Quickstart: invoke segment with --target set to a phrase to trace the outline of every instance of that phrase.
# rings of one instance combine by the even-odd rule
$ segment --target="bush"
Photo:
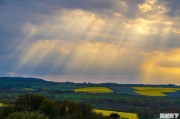
[[[38,112],[16,112],[11,114],[6,118],[9,119],[47,119],[49,118],[44,115]]]
[[[83,103],[78,103],[70,101],[57,101],[43,97],[43,96],[31,94],[27,94],[27,95],[20,96],[15,102],[14,105],[7,105],[7,107],[1,108],[0,111],[0,119],[120,119],[120,116],[117,114],[112,114],[109,116],[103,117],[103,115],[102,114],[98,114],[94,112],[93,111],[91,105],[90,105]]]
[[[58,110],[57,110],[55,105],[53,101],[51,100],[45,99],[47,100],[44,100],[39,109],[40,111],[41,112],[45,114],[52,119],[58,116]]]
[[[41,104],[45,99],[45,97],[39,95],[31,94],[25,94],[27,95],[20,96],[15,102],[15,106],[16,110],[21,111],[34,111],[38,110]]]

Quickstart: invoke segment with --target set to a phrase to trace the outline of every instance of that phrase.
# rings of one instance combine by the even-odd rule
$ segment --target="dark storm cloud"
[[[53,10],[62,8],[73,9],[82,9],[91,10],[95,9],[99,10],[104,9],[110,9],[114,6],[116,2],[111,1],[107,0],[74,0],[70,1],[66,0],[38,0],[40,1],[34,0],[17,0],[19,1],[11,0],[5,0],[1,2],[4,3],[2,7],[6,8],[4,9],[10,8],[11,10],[16,9],[16,11],[25,10],[25,11],[30,13],[30,12],[41,13],[50,13],[52,9]],[[25,12],[24,11],[20,11],[23,12]],[[116,1],[118,0],[114,0]]]
[[[126,16],[132,18],[130,17],[135,17],[135,16],[138,11],[138,4],[139,4],[145,1],[143,0],[112,0],[114,1],[110,0],[77,0],[69,1],[65,0],[61,0],[57,2],[57,0],[55,3],[61,6],[61,7],[73,9],[77,9],[77,8],[86,10],[99,13],[99,14],[103,15],[103,14],[107,15],[111,15],[114,12],[119,12]],[[122,2],[126,3],[127,7],[128,7],[126,11],[123,6],[120,5],[121,3]]]
[[[21,22],[24,17],[27,21],[30,21],[38,18],[38,15],[43,14],[50,14],[54,11],[64,9],[80,9],[98,13],[103,15],[103,14],[107,15],[108,13],[119,12],[125,15],[126,16],[135,16],[135,15],[138,11],[138,4],[139,4],[145,1],[143,0],[125,0],[127,1],[121,0],[112,0],[114,1],[106,0],[70,0],[72,1],[64,0],[29,0],[31,1],[23,0],[1,0],[1,7],[0,5],[1,14],[6,14],[10,21],[11,18],[15,20],[20,20]],[[126,9],[120,5],[121,3],[122,2],[126,3],[126,4],[128,8],[127,10],[123,10]],[[32,16],[34,16],[37,18],[32,18]],[[17,17],[13,17],[16,15],[17,15]]]
[[[130,18],[135,18],[137,13],[139,12],[139,10],[138,5],[144,2],[146,0],[127,0],[126,2],[129,8],[128,8],[127,12],[126,12],[123,14]]]

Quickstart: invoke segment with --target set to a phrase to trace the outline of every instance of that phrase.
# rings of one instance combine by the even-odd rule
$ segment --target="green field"
[[[32,91],[35,89],[29,88],[22,88],[23,90]]]
[[[116,114],[121,115],[119,116],[125,118],[130,119],[138,119],[138,117],[136,113],[132,113],[122,112],[113,111],[105,110],[94,109],[95,112],[97,113],[101,113],[105,116],[108,116],[113,113],[118,113]]]
[[[106,87],[86,87],[84,88],[80,88],[74,89],[76,93],[77,92],[90,93],[110,93],[114,91]]]
[[[170,93],[175,92],[180,90],[180,88],[166,88],[152,87],[133,87],[135,90],[135,92],[141,95],[150,96],[168,96],[164,93]]]

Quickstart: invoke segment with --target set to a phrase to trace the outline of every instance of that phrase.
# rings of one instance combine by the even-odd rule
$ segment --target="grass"
[[[114,93],[122,95],[136,95],[138,94],[134,92],[134,91],[135,90],[130,87],[114,86],[107,86],[114,91]]]
[[[125,118],[130,119],[138,119],[138,117],[136,113],[132,113],[120,112],[115,111],[103,110],[95,109],[93,110],[97,113],[101,113],[105,116],[108,116],[112,113],[118,113],[116,114],[121,115],[119,116]]]
[[[86,87],[84,88],[79,88],[75,89],[74,88],[75,92],[79,92],[90,93],[110,93],[114,91],[106,87]]]
[[[136,91],[135,92],[141,95],[150,96],[168,96],[164,93],[169,93],[178,91],[179,89],[180,91],[180,88],[165,88],[151,87],[133,87]]]
[[[131,101],[137,99],[137,97],[136,96],[122,95],[117,94],[113,93],[84,93],[86,94],[80,93],[66,93],[62,94],[64,93],[60,94],[61,93],[57,94],[56,95],[56,99],[65,100],[71,100],[81,102],[95,100],[107,99],[111,99],[115,100],[122,99],[129,101]]]
[[[35,89],[29,88],[23,88],[23,90],[33,91]]]

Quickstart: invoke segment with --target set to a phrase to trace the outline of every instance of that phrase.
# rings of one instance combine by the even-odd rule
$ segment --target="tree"
[[[111,117],[114,119],[120,119],[120,115],[119,115],[116,113],[111,113],[110,116]]]
[[[58,110],[55,105],[53,101],[51,100],[45,99],[47,100],[44,100],[39,109],[40,111],[41,112],[45,114],[52,119],[58,116]]]
[[[88,116],[88,113],[89,115],[92,111],[92,107],[91,106],[84,103],[80,103],[79,105],[80,113],[81,111],[83,116]]]
[[[32,94],[25,94],[27,95],[20,96],[15,102],[15,109],[21,111],[34,111],[38,110],[41,104],[45,99],[45,97],[43,96]]]

